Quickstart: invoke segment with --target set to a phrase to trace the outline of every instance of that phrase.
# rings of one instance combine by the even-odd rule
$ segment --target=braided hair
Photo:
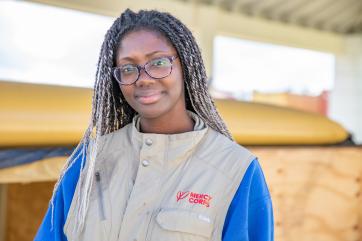
[[[141,10],[137,13],[127,8],[114,22],[106,34],[101,49],[97,66],[96,77],[92,102],[92,111],[90,123],[81,141],[68,159],[59,179],[54,188],[53,196],[51,200],[52,210],[52,223],[54,208],[53,200],[58,187],[64,175],[77,159],[82,155],[81,172],[78,182],[85,185],[78,189],[77,202],[77,226],[73,231],[79,232],[83,228],[89,201],[90,192],[93,181],[95,161],[99,141],[99,137],[113,132],[132,122],[133,117],[137,114],[135,111],[126,101],[120,90],[119,86],[112,74],[112,69],[116,64],[116,59],[117,51],[124,36],[128,33],[139,30],[150,30],[161,34],[174,46],[180,59],[184,78],[185,91],[186,109],[194,112],[210,127],[232,140],[232,138],[227,128],[216,109],[214,102],[208,91],[206,72],[199,48],[190,30],[179,20],[170,14],[165,12],[161,12],[154,10]],[[87,168],[83,169],[85,161],[85,153],[88,153]],[[90,147],[87,151],[89,142],[94,143]]]

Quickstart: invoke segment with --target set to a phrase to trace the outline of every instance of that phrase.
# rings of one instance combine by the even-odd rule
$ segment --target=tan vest
[[[224,222],[228,208],[248,166],[255,157],[251,152],[210,128],[194,113],[188,112],[195,121],[194,131],[171,135],[143,133],[139,132],[139,116],[135,117],[131,123],[117,131],[103,137],[103,146],[97,157],[94,182],[84,229],[82,233],[76,235],[71,232],[75,222],[76,205],[74,196],[67,218],[64,231],[69,241],[187,241],[220,241]]]

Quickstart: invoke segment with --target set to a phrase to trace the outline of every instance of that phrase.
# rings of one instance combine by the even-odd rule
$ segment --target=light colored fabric
[[[179,241],[183,240],[202,241],[210,240],[220,241],[226,213],[233,197],[248,166],[255,157],[252,153],[207,126],[196,114],[188,112],[195,122],[194,131],[168,135],[162,134],[140,133],[139,128],[139,116],[135,116],[132,123],[117,131],[103,137],[101,150],[97,158],[95,177],[91,192],[91,198],[84,229],[81,234],[75,234],[72,230],[76,221],[75,216],[77,204],[73,201],[63,230],[69,241],[96,240],[123,241],[133,240],[144,241]],[[77,188],[82,184],[78,183]]]

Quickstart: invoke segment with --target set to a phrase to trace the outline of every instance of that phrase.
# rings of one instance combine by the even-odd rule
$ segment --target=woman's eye
[[[131,66],[126,66],[122,67],[121,72],[124,74],[129,74],[133,73],[137,71],[137,68],[134,66],[129,65]]]
[[[159,58],[161,59],[157,59],[153,61],[152,62],[152,66],[160,67],[169,66],[170,64],[170,63],[169,59],[165,58]]]

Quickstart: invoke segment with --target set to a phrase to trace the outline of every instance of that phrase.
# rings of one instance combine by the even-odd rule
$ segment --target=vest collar
[[[204,136],[208,129],[208,127],[200,117],[196,114],[188,110],[187,111],[188,114],[195,122],[193,131],[175,134],[167,134],[145,133],[140,132],[140,115],[135,115],[132,121],[131,134],[132,145],[136,152],[140,152],[140,157],[145,156],[153,156],[157,154],[157,161],[161,162],[161,164],[165,164],[162,162],[177,162],[184,159],[186,155],[190,154]]]

